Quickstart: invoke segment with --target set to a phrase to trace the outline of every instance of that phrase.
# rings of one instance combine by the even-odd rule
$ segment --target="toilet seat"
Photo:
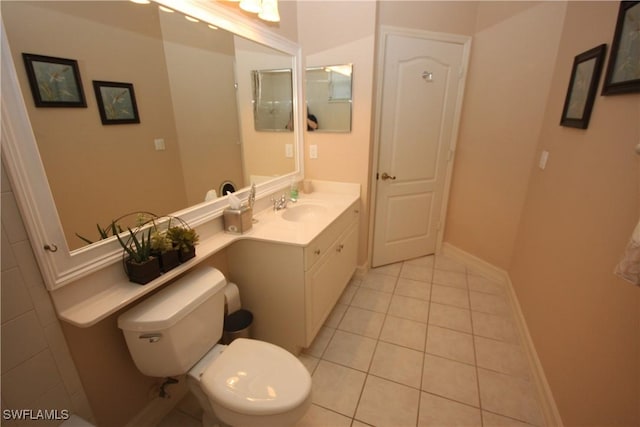
[[[220,405],[233,412],[250,416],[273,415],[293,410],[305,404],[311,393],[311,378],[303,364],[289,352],[272,344],[262,341],[240,338],[233,341],[202,374],[200,379],[202,387],[213,403]]]

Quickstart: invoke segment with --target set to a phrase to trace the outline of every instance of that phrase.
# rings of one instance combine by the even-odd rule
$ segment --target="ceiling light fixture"
[[[265,21],[272,22],[280,22],[280,17],[278,9],[278,0],[240,0],[239,7],[243,10],[252,13],[257,13],[259,18]]]

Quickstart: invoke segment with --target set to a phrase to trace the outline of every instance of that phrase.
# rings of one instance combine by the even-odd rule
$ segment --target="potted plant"
[[[130,281],[141,284],[146,284],[161,275],[159,258],[152,255],[151,242],[151,237],[152,229],[150,228],[145,231],[139,232],[140,236],[128,227],[129,239],[125,242],[117,232],[115,221],[112,225],[113,229],[113,233],[124,250],[124,261],[125,269]]]
[[[173,247],[177,249],[180,257],[180,262],[184,262],[194,257],[195,255],[195,245],[199,242],[199,237],[194,229],[182,226],[171,226],[167,228],[167,236],[172,241]]]
[[[179,252],[173,245],[172,241],[167,234],[166,230],[161,231],[156,228],[150,235],[151,241],[151,254],[159,258],[161,271],[166,272],[179,265],[180,261]]]

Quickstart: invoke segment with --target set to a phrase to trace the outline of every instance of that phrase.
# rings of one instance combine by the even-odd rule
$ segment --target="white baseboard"
[[[442,253],[465,264],[484,276],[498,280],[505,283],[517,326],[528,360],[532,377],[531,379],[539,398],[540,408],[545,421],[545,426],[562,427],[563,423],[540,361],[535,348],[516,294],[508,272],[493,265],[448,243],[443,243]]]

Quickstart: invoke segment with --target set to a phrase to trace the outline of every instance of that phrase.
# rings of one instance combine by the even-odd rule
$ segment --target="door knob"
[[[396,176],[392,176],[384,172],[381,176],[382,180],[389,180],[387,179],[395,180],[396,178]]]

